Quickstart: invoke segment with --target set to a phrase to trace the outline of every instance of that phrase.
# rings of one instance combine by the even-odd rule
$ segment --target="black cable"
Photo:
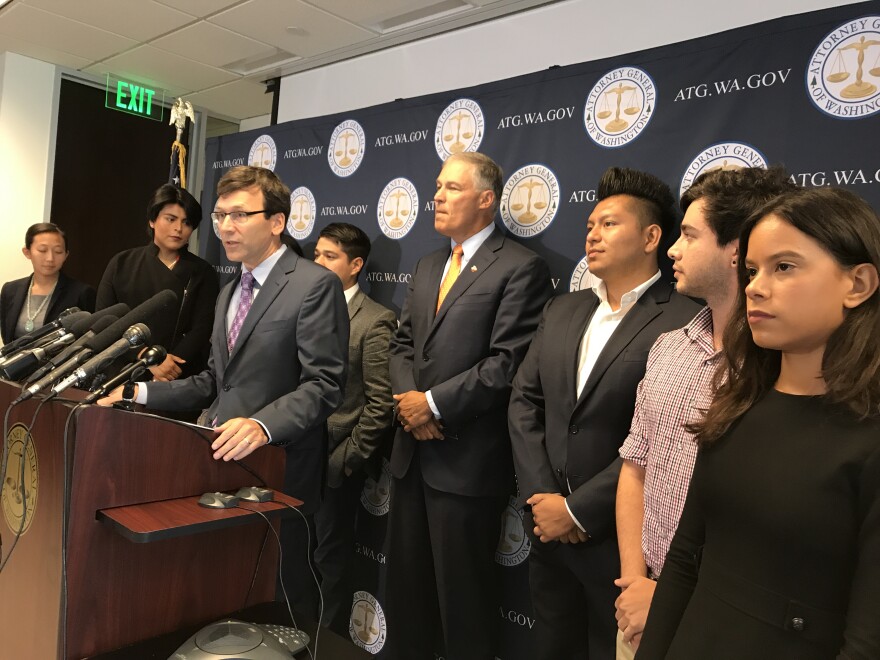
[[[282,569],[283,563],[283,550],[279,534],[275,529],[268,517],[261,511],[247,507],[242,506],[239,503],[236,507],[259,515],[266,521],[269,528],[272,532],[276,539],[279,553],[279,581],[286,606],[294,628],[299,631],[300,629],[296,622],[284,582]],[[320,627],[320,618],[313,642],[314,652],[306,646],[306,651],[311,659],[315,660],[317,653],[317,644]],[[310,532],[306,523],[308,548],[310,551]],[[321,597],[321,606],[323,609],[323,600]],[[320,594],[320,585],[319,587],[319,596]]]
[[[25,474],[26,456],[28,447],[33,441],[31,430],[42,407],[48,399],[39,402],[31,419],[30,425],[26,427],[27,432],[23,444],[20,465],[19,484],[22,501],[22,518],[8,553],[0,565],[0,574],[9,561],[20,537],[23,534],[27,519],[27,490],[25,486]],[[3,477],[5,481],[6,467],[5,462],[8,458],[7,446],[8,444],[8,431],[7,436],[4,442],[4,456]],[[11,404],[7,410],[7,415],[4,421],[4,432],[8,419],[8,414],[12,407]]]
[[[318,591],[319,599],[319,615],[315,634],[314,645],[315,654],[317,657],[318,639],[322,623],[324,611],[324,601],[320,583],[313,565],[311,549],[311,531],[305,516],[299,509],[283,501],[277,500],[280,503],[297,513],[302,519],[307,532],[307,560],[310,570]]]
[[[0,458],[0,491],[1,493],[5,483],[9,450],[8,433],[9,433],[8,426],[9,415],[12,409],[17,403],[13,402],[8,407],[4,414],[3,429],[3,447],[2,458]],[[0,542],[0,559],[2,559],[2,542]]]
[[[251,582],[246,595],[242,609],[246,608],[255,584],[259,569],[269,536],[268,528],[262,542]]]
[[[61,641],[62,647],[61,658],[67,658],[67,620],[66,616],[67,608],[68,577],[67,570],[68,533],[69,523],[69,508],[71,492],[71,484],[70,475],[73,466],[69,464],[69,442],[71,422],[77,410],[87,404],[79,402],[70,411],[65,421],[63,437],[63,492],[62,513],[63,517],[62,532],[62,576],[60,614]],[[52,393],[46,400],[53,398],[58,395]]]

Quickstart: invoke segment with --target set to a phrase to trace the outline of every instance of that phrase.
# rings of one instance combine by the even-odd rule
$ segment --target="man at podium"
[[[281,242],[290,210],[290,190],[271,170],[241,165],[226,172],[217,184],[218,199],[211,217],[229,260],[242,263],[240,276],[225,286],[218,297],[208,368],[183,381],[138,383],[133,400],[158,410],[205,409],[200,420],[220,432],[212,444],[215,460],[240,460],[266,444],[285,447],[287,455],[284,491],[306,502],[301,508],[309,525],[320,501],[326,459],[325,420],[342,403],[342,390],[345,383],[349,326],[347,310],[339,278],[333,272],[300,257]],[[296,518],[282,525],[284,556],[282,574],[293,608],[317,620],[317,592],[310,570],[304,520]],[[119,389],[100,402],[106,406],[122,397]]]

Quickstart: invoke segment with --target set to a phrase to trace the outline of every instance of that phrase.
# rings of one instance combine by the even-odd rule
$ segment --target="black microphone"
[[[115,316],[111,315],[105,315],[98,319],[91,328],[84,333],[75,341],[49,360],[43,365],[27,377],[26,384],[32,383],[38,380],[65,362],[73,355],[82,350],[85,343],[91,340],[99,333],[119,319]],[[76,327],[70,331],[76,336]],[[58,377],[66,374],[59,374],[55,377]],[[72,368],[79,365],[73,365]]]
[[[162,363],[167,358],[167,352],[164,347],[157,345],[153,345],[142,354],[140,359],[128,365],[116,376],[108,381],[99,388],[87,396],[82,403],[91,403],[111,392],[118,386],[126,382],[132,377],[134,373],[146,367],[154,366]]]
[[[74,385],[81,385],[108,367],[112,362],[132,348],[142,346],[150,342],[150,329],[144,323],[137,323],[126,330],[122,337],[107,348],[90,359],[58,383],[52,389],[52,394],[56,395]]]
[[[7,380],[17,381],[26,376],[50,357],[56,354],[73,342],[75,338],[73,333],[67,333],[59,338],[40,347],[18,353],[16,357],[4,364],[0,371],[0,375]]]
[[[118,318],[130,312],[129,306],[124,303],[119,303],[103,309],[90,315],[86,318],[73,325],[70,330],[78,339],[89,330],[94,328],[98,321],[106,316],[112,316]]]
[[[74,323],[90,314],[87,312],[81,312],[76,306],[63,311],[55,321],[46,324],[24,335],[0,348],[0,356],[4,356],[23,348],[32,342],[60,328],[70,329]]]
[[[83,364],[95,354],[105,350],[132,325],[141,322],[148,322],[157,314],[167,311],[168,307],[175,305],[177,301],[177,295],[171,290],[166,290],[158,293],[117,320],[94,337],[83,344],[81,349],[54,370],[43,376],[26,390],[16,399],[16,403],[30,398],[51,385],[60,378],[64,377]]]
[[[13,354],[25,350],[38,347],[43,339],[55,332],[61,332],[55,338],[64,334],[79,321],[89,316],[88,312],[77,311],[55,321],[44,325],[30,333],[19,338],[0,349],[0,364],[8,360]]]
[[[47,334],[40,338],[33,341],[16,351],[8,354],[0,359],[0,368],[11,362],[13,362],[34,349],[50,344],[70,332],[62,327]]]

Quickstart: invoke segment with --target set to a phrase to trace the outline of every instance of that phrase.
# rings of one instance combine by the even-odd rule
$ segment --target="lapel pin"
[[[477,272],[477,266],[473,265],[472,265],[470,269],[472,273],[473,272]]]

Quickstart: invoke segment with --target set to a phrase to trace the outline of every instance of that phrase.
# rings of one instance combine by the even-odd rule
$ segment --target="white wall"
[[[542,70],[554,65],[569,65],[664,45],[780,17],[853,3],[847,0],[736,0],[729,2],[702,0],[603,2],[596,0],[568,0],[459,30],[282,78],[279,93],[278,122],[330,114],[406,98],[485,83]]]
[[[55,154],[55,143],[60,79],[55,66],[10,52],[0,53],[0,197],[3,217],[0,221],[0,283],[25,276],[32,272],[31,264],[21,255],[26,229],[34,223],[49,221]]]
[[[267,127],[271,125],[271,114],[267,114],[241,120],[239,128],[239,132],[242,132],[254,129]]]

